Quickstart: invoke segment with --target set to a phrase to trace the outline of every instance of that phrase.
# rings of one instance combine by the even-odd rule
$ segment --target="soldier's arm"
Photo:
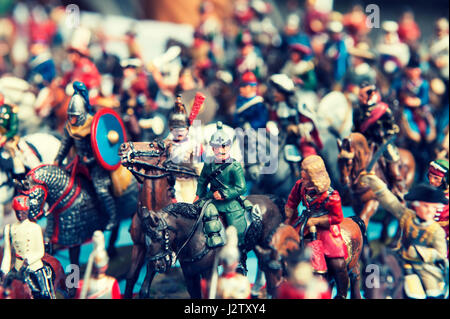
[[[62,162],[69,152],[74,142],[72,138],[68,133],[66,129],[64,131],[64,135],[61,142],[55,161],[60,166]]]
[[[246,191],[246,185],[244,173],[241,164],[238,162],[234,162],[231,167],[230,174],[232,174],[232,179],[234,180],[234,184],[232,185],[228,185],[229,187],[225,189],[221,189],[220,191],[222,196],[226,199],[235,199],[242,195],[244,195]]]
[[[285,206],[285,212],[286,218],[285,223],[289,225],[291,221],[296,218],[298,214],[297,213],[296,211],[301,199],[300,196],[301,180],[298,180],[292,189],[288,197],[288,199]]]
[[[377,176],[373,174],[369,174],[361,176],[361,182],[369,186],[376,196],[377,199],[380,203],[383,208],[388,211],[392,214],[398,219],[400,219],[407,209],[398,199],[394,194],[388,190],[387,185]]]
[[[205,198],[207,194],[207,189],[208,183],[207,178],[208,180],[208,166],[206,163],[203,167],[203,168],[197,181],[197,186],[196,195],[200,198]]]

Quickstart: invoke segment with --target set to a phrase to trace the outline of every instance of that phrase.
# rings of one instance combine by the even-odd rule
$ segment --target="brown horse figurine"
[[[131,298],[133,293],[133,289],[145,260],[145,254],[146,250],[145,241],[145,232],[142,223],[144,219],[148,218],[147,211],[143,209],[144,207],[149,210],[159,210],[173,202],[174,198],[174,180],[167,167],[163,166],[167,159],[167,150],[163,142],[159,141],[153,142],[133,142],[123,143],[119,151],[123,165],[131,171],[142,185],[139,192],[138,199],[138,209],[133,217],[130,232],[133,241],[132,258],[131,256],[132,263],[127,276],[126,288],[124,298]],[[171,173],[176,174],[172,170]]]
[[[7,282],[3,282],[0,286],[0,299],[33,299],[31,291],[28,285],[23,280],[21,270],[20,272],[15,273],[13,278]],[[44,264],[48,265],[52,269],[53,277],[53,283],[55,291],[57,294],[57,298],[61,296],[64,298],[68,298],[68,291],[66,285],[66,276],[63,268],[60,262],[54,257],[46,253],[44,254],[43,260]]]
[[[378,209],[379,203],[376,199],[375,194],[366,186],[360,183],[360,174],[365,171],[367,166],[371,160],[373,151],[369,146],[365,136],[360,133],[351,133],[350,136],[342,140],[338,140],[339,153],[338,158],[338,164],[340,172],[341,184],[350,191],[351,199],[351,204],[355,214],[363,220],[367,227],[370,219]],[[415,168],[415,162],[411,153],[404,149],[399,148],[399,152],[401,163],[401,173],[404,179],[407,190],[411,186],[414,180]],[[373,168],[376,174],[385,182],[389,184],[389,182],[378,162]],[[386,225],[391,219],[385,221]]]
[[[351,299],[361,299],[360,288],[361,277],[360,270],[360,259],[364,244],[366,228],[363,222],[360,218],[354,216],[350,218],[345,218],[340,225],[343,239],[347,248],[348,256],[346,260],[345,260],[349,274],[350,282]],[[288,247],[285,243],[276,245],[272,245],[267,249],[258,248],[259,254],[264,256],[263,270],[265,271],[266,277],[269,272],[269,277],[274,277],[278,279],[277,285],[281,284],[282,280],[284,280],[283,273],[286,266],[284,263],[274,264],[273,260],[278,260],[278,262],[286,260],[289,253],[295,250],[295,245],[290,244]],[[308,244],[309,240],[300,238],[300,243],[299,247],[302,248]],[[330,288],[333,283],[330,276],[333,271],[332,269],[327,274],[327,278],[330,282]],[[298,235],[301,224],[295,228],[294,232]],[[267,260],[271,261],[268,264]],[[293,229],[290,225],[289,227]]]
[[[143,263],[147,259],[147,274],[140,291],[140,298],[148,298],[152,281],[157,272],[166,272],[175,262],[175,258],[179,260],[185,279],[188,292],[192,298],[201,298],[200,281],[202,277],[209,279],[212,269],[211,269],[217,249],[209,249],[206,245],[206,240],[203,230],[203,221],[200,217],[201,211],[195,204],[185,203],[175,203],[171,205],[173,197],[172,186],[170,179],[170,174],[192,174],[180,167],[174,168],[168,165],[167,156],[167,150],[162,142],[155,142],[123,143],[119,152],[122,159],[122,165],[126,166],[142,183],[137,214],[134,216],[130,232],[134,243],[132,257],[132,265],[128,274],[125,298],[131,298],[133,287]],[[252,195],[247,198],[258,208],[259,221],[254,222],[247,232],[248,236],[246,251],[253,250],[257,244],[266,249],[275,231],[285,218],[282,204],[264,195]],[[271,287],[268,279],[268,292],[273,294],[275,287]]]

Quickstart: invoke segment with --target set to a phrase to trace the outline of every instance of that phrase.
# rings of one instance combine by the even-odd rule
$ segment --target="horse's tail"
[[[268,194],[269,199],[273,201],[279,210],[281,215],[284,221],[286,218],[285,213],[285,209],[286,201],[283,197],[276,195],[272,194]]]

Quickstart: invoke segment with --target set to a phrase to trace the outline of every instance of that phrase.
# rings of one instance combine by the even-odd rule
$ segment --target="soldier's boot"
[[[26,280],[31,290],[34,299],[56,299],[52,278],[52,270],[47,266],[43,266],[43,267],[33,272],[30,272]]]
[[[241,274],[245,276],[247,276],[248,271],[246,262],[247,260],[247,251],[241,247],[239,247],[240,255],[240,260],[238,265],[236,269],[236,272]]]
[[[215,248],[223,246],[226,243],[225,232],[222,222],[219,217],[219,213],[217,209],[213,203],[209,203],[205,210],[203,220],[203,230],[206,236],[206,243],[209,248]]]
[[[238,235],[238,246],[240,247],[244,247],[245,245],[245,238],[246,232],[248,225],[249,227],[248,222],[245,216],[245,211],[243,207],[238,208],[240,209],[231,212],[227,212],[225,218],[226,216],[226,222],[228,226],[233,226],[236,228]]]
[[[330,270],[333,272],[333,276],[335,280],[336,284],[337,293],[334,299],[346,299],[348,293],[349,283],[349,279],[347,267],[344,258],[333,258],[329,260],[331,268]]]

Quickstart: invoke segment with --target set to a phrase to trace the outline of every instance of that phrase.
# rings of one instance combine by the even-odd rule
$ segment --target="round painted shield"
[[[120,158],[118,154],[119,148],[122,143],[126,142],[126,134],[124,125],[121,119],[117,113],[110,109],[104,108],[95,113],[91,126],[91,143],[94,154],[99,164],[104,168],[111,171],[117,169],[120,165]]]

